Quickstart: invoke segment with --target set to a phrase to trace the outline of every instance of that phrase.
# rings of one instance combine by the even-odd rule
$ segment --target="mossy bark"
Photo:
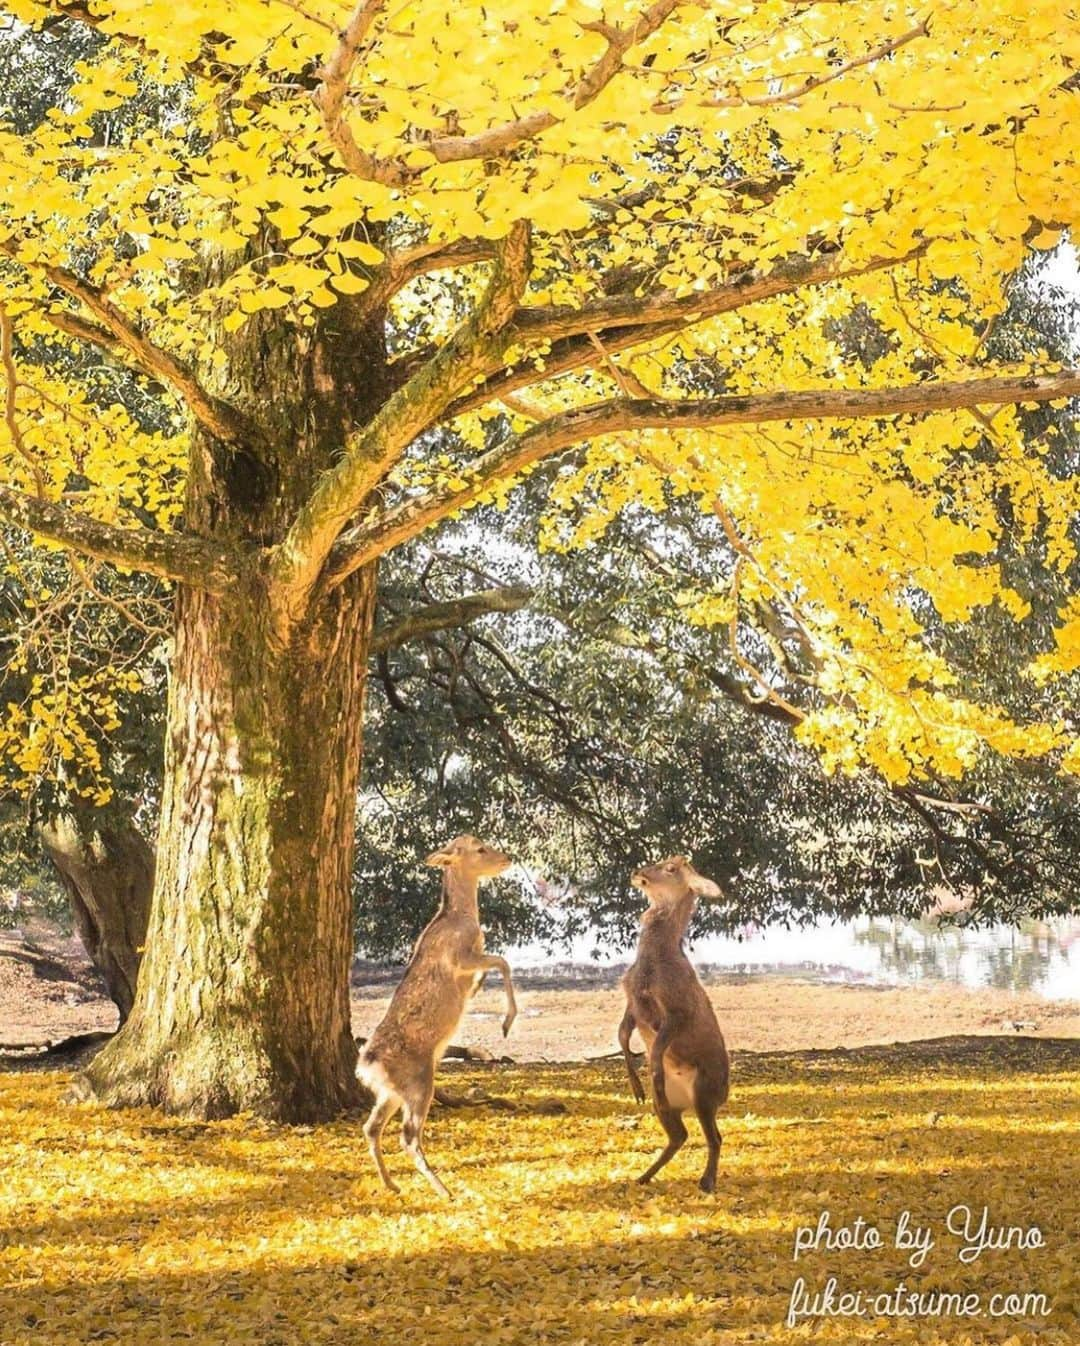
[[[268,588],[268,558],[322,474],[339,458],[349,427],[369,416],[381,401],[386,362],[380,319],[352,329],[343,304],[320,327],[301,333],[270,313],[256,315],[238,334],[218,334],[230,360],[220,375],[220,390],[258,426],[250,445],[222,445],[200,430],[193,435],[185,523],[187,531],[262,557],[226,597],[184,585],[177,591],[162,808],[152,911],[134,1005],[124,1028],[90,1065],[85,1078],[93,1095],[114,1106],[152,1105],[189,1116],[218,1117],[244,1110],[289,1121],[326,1119],[359,1100],[348,996],[353,942],[351,880],[366,664],[375,602],[375,568],[360,570],[318,602],[283,634]]]
[[[154,853],[132,820],[104,821],[85,818],[79,810],[64,810],[41,822],[38,831],[42,846],[57,871],[70,902],[75,926],[89,957],[104,980],[109,995],[117,1007],[121,1025],[125,1022],[133,1006],[141,954],[145,942],[154,878]]]
[[[351,873],[366,654],[374,603],[374,573],[362,571],[321,606],[318,618],[287,651],[275,651],[251,620],[251,598],[219,599],[195,590],[180,594],[154,901],[136,1001],[125,1027],[91,1064],[86,1074],[98,1098],[117,1106],[150,1104],[183,1114],[215,1118],[243,1110],[290,1121],[326,1119],[358,1100],[349,998],[352,933]]]

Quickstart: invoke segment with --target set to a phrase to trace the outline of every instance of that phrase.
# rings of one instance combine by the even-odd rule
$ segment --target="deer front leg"
[[[493,955],[472,955],[461,965],[461,970],[466,972],[481,971],[498,971],[503,979],[506,997],[507,1011],[502,1024],[503,1037],[507,1036],[517,1014],[517,1010],[510,966],[503,957]]]
[[[637,1103],[642,1105],[645,1101],[645,1091],[634,1064],[630,1047],[630,1040],[636,1024],[632,1009],[628,1006],[619,1027],[618,1034],[618,1040],[622,1050],[633,1094]]]
[[[668,1112],[668,1107],[663,1059],[674,1033],[674,1025],[670,1019],[664,1019],[652,1043],[649,1060],[653,1089],[654,1105],[659,1113]]]

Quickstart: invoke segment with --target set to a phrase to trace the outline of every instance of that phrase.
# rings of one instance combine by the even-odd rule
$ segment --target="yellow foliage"
[[[1056,632],[1055,649],[1035,661],[1030,671],[1037,680],[1043,681],[1057,674],[1071,673],[1080,667],[1080,596],[1073,596],[1061,614],[1061,625]]]
[[[0,712],[0,786],[28,795],[42,778],[62,776],[68,790],[100,804],[107,802],[112,793],[98,740],[120,727],[119,703],[124,694],[138,689],[141,679],[131,669],[119,670],[107,667],[75,675],[54,670],[50,679],[38,674],[30,678],[29,693],[22,703],[10,702]]]
[[[120,314],[217,388],[228,387],[228,342],[257,314],[303,334],[323,310],[361,301],[389,255],[502,236],[520,219],[534,226],[526,307],[595,304],[618,273],[653,298],[693,297],[749,273],[760,279],[810,253],[841,259],[838,278],[652,335],[618,358],[646,391],[672,399],[701,393],[689,370],[718,365],[730,394],[843,386],[867,389],[970,374],[1028,244],[1043,250],[1080,222],[1074,164],[1080,14],[1058,0],[941,0],[932,8],[867,0],[673,5],[659,26],[622,48],[617,75],[591,88],[596,67],[657,8],[637,0],[375,5],[341,114],[357,153],[385,172],[345,173],[312,94],[310,75],[333,57],[351,7],[332,0],[95,1],[90,12],[108,40],[41,124],[24,137],[0,127],[0,295],[24,339],[64,342],[41,314],[58,303],[43,264],[83,265]],[[803,731],[837,767],[873,764],[896,781],[928,770],[956,774],[983,743],[1008,751],[1060,750],[1060,725],[1011,726],[997,709],[952,700],[956,674],[928,645],[913,592],[949,624],[995,602],[1023,621],[1027,605],[1005,584],[995,561],[1003,500],[1019,545],[1040,545],[1061,574],[1074,564],[1080,481],[1054,475],[1010,408],[994,413],[992,455],[982,443],[985,425],[968,410],[889,420],[795,422],[685,434],[616,435],[594,443],[557,485],[546,536],[555,545],[587,544],[630,502],[661,510],[667,488],[726,504],[778,596],[796,598],[831,692],[866,712],[821,715]],[[178,438],[146,434],[117,408],[64,419],[69,397],[30,366],[18,391],[27,449],[55,497],[78,475],[80,507],[109,521],[137,507],[173,523],[185,458]],[[393,299],[393,318],[417,349],[444,342],[487,277],[476,260],[407,283]],[[548,414],[625,391],[611,359],[543,381],[553,342],[542,338],[504,353],[536,368],[528,401]],[[496,403],[453,422],[457,458],[443,470],[407,459],[393,480],[405,490],[465,480]],[[857,313],[880,335],[873,358],[857,362],[837,332]],[[30,465],[0,430],[0,473],[23,490],[32,488]],[[1038,677],[1075,669],[1073,626],[1066,616],[1058,651],[1034,667]],[[732,601],[722,584],[687,609],[700,620],[726,620]],[[485,154],[458,151],[526,122],[542,128]],[[54,14],[45,0],[8,0],[17,20],[38,25]],[[164,117],[135,101],[149,83],[176,95]],[[106,151],[96,142],[95,117],[121,109]],[[192,288],[190,277],[209,261],[212,283]],[[483,498],[505,499],[508,480]]]
[[[836,1057],[737,1057],[717,1194],[706,1198],[695,1187],[703,1156],[696,1135],[650,1189],[633,1182],[658,1150],[659,1125],[629,1100],[621,1064],[500,1070],[497,1088],[519,1101],[557,1094],[570,1108],[564,1118],[436,1108],[427,1130],[428,1152],[456,1194],[454,1205],[440,1206],[403,1155],[388,1161],[404,1182],[400,1199],[381,1188],[356,1119],[318,1128],[286,1128],[243,1119],[195,1126],[147,1112],[112,1113],[57,1105],[65,1081],[53,1075],[0,1075],[0,1339],[5,1346],[193,1342],[201,1346],[427,1342],[644,1346],[789,1346],[809,1340],[856,1346],[1008,1346],[1036,1338],[1048,1346],[1073,1346],[1080,1291],[1074,1240],[1080,1214],[1075,1128],[1080,1118],[1080,1075],[1066,1053],[1026,1071],[980,1047],[959,1063]],[[869,1293],[907,1287],[975,1292],[1044,1292],[1052,1307],[1048,1318],[842,1318],[784,1326],[792,1285],[799,1274],[819,1287],[829,1275]],[[957,1204],[989,1209],[991,1223],[1040,1227],[1046,1246],[1036,1251],[989,1251],[965,1267],[943,1224]],[[834,1227],[862,1218],[881,1229],[888,1243],[879,1253],[817,1250],[792,1261],[795,1232],[828,1209]],[[919,1272],[892,1245],[891,1232],[904,1209],[914,1224],[933,1224],[939,1242]]]
[[[405,5],[373,29],[362,56],[362,92],[347,120],[359,150],[411,170],[405,186],[326,174],[326,135],[306,88],[288,78],[329,58],[347,8],[329,1],[247,0],[224,8],[217,0],[196,0],[180,13],[162,0],[111,0],[96,7],[102,30],[130,35],[81,65],[70,95],[27,140],[1,132],[6,228],[46,249],[61,248],[89,229],[103,250],[121,232],[142,236],[143,268],[113,297],[126,304],[148,270],[178,341],[191,301],[171,302],[167,290],[206,237],[235,249],[269,223],[301,254],[326,241],[316,266],[325,272],[343,255],[374,267],[382,250],[352,233],[360,222],[439,239],[504,235],[513,219],[531,219],[541,236],[563,237],[594,222],[589,202],[661,179],[662,193],[621,211],[619,232],[582,264],[592,271],[632,258],[679,294],[705,288],[741,257],[760,270],[804,247],[808,233],[842,234],[849,263],[908,249],[919,236],[935,240],[925,262],[930,276],[963,286],[965,315],[1000,305],[999,281],[1021,257],[1021,237],[1032,218],[1055,220],[1034,239],[1044,249],[1076,218],[1070,152],[1074,100],[1066,87],[1080,53],[1080,24],[1054,0],[975,6],[956,0],[939,4],[925,33],[919,7],[808,3],[793,22],[786,0],[737,7],[724,15],[735,27],[727,38],[711,5],[677,4],[657,31],[625,53],[622,72],[594,100],[568,107],[567,95],[605,52],[595,4]],[[87,144],[90,118],[129,102],[148,79],[168,87],[193,80],[192,126],[149,123],[142,117],[104,156]],[[555,119],[522,153],[445,162],[422,146],[452,134],[465,140],[543,113]],[[799,185],[758,210],[747,229],[744,198],[725,184],[725,166],[736,159],[746,172],[770,175],[782,159],[796,166]],[[947,295],[930,297],[923,275],[914,311],[947,346],[971,346],[971,327],[954,322]],[[601,7],[607,25],[630,27],[644,6],[621,0]],[[49,17],[49,4],[20,0],[6,9],[28,23]],[[320,286],[298,276],[291,293],[299,315]],[[182,140],[194,128],[213,138],[194,155]],[[674,167],[650,159],[660,135]],[[213,64],[199,53],[213,34]],[[548,255],[565,272],[565,248]]]

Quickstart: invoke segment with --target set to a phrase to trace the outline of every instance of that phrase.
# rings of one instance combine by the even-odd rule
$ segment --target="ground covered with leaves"
[[[0,1341],[5,1346],[81,1343],[383,1343],[725,1343],[802,1341],[933,1343],[1027,1342],[1035,1330],[1047,1346],[1074,1344],[1080,1293],[1075,1241],[1080,1224],[1080,1042],[983,1038],[852,1051],[738,1057],[717,1194],[705,1197],[695,1186],[705,1155],[693,1125],[690,1143],[650,1189],[633,1182],[658,1150],[658,1124],[629,1098],[621,1065],[473,1068],[446,1076],[456,1093],[473,1084],[525,1104],[558,1096],[568,1113],[544,1115],[488,1108],[436,1109],[428,1125],[427,1153],[457,1197],[441,1207],[393,1143],[387,1153],[404,1190],[398,1199],[377,1184],[356,1119],[321,1128],[285,1128],[244,1119],[198,1125],[143,1112],[111,1113],[61,1104],[68,1077],[57,1071],[0,1074]],[[986,1207],[989,1227],[1039,1227],[1041,1246],[990,1248],[966,1263],[958,1257],[964,1206],[974,1235]],[[800,1276],[808,1296],[862,1294],[862,1312],[789,1317]],[[909,1232],[929,1227],[935,1243],[915,1270],[894,1239],[904,1211]],[[820,1246],[792,1260],[799,1227]],[[919,1317],[896,1310],[913,1291],[923,1297]],[[957,1295],[942,1312],[930,1312],[937,1290]],[[977,1312],[949,1311],[964,1296],[976,1296]]]

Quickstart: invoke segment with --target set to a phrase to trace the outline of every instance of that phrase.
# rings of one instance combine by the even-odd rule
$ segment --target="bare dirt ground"
[[[1050,1002],[1034,996],[937,984],[891,989],[816,983],[792,978],[724,976],[706,978],[706,985],[730,1048],[740,1052],[856,1047],[958,1035],[993,1035],[1008,1031],[1046,1037],[1080,1037],[1080,1001]],[[533,985],[527,976],[517,979],[519,1015],[505,1043],[499,1030],[505,1006],[499,981],[493,976],[473,1002],[456,1038],[463,1046],[476,1046],[523,1061],[572,1061],[617,1051],[617,1029],[625,1003],[617,983],[581,989],[571,986]],[[384,987],[367,987],[354,994],[354,1030],[363,1036],[377,1023],[389,998]]]
[[[944,983],[881,989],[858,985],[819,984],[789,977],[724,975],[707,977],[705,981],[730,1047],[739,1052],[788,1051],[908,1042],[954,1035],[992,1035],[1010,1032],[1049,1038],[1080,1038],[1080,1000],[1054,1001],[992,989],[971,990]],[[505,1005],[500,980],[494,975],[473,1002],[457,1036],[458,1043],[524,1061],[574,1061],[614,1051],[623,1002],[616,971],[591,977],[587,982],[541,974],[522,974],[517,978],[519,1015],[507,1041],[499,1032]],[[0,930],[0,1050],[10,1046],[55,1043],[75,1034],[115,1028],[116,1018],[77,942],[37,936],[28,940]],[[381,1017],[400,971],[357,968],[353,993],[354,1032],[365,1037]]]

